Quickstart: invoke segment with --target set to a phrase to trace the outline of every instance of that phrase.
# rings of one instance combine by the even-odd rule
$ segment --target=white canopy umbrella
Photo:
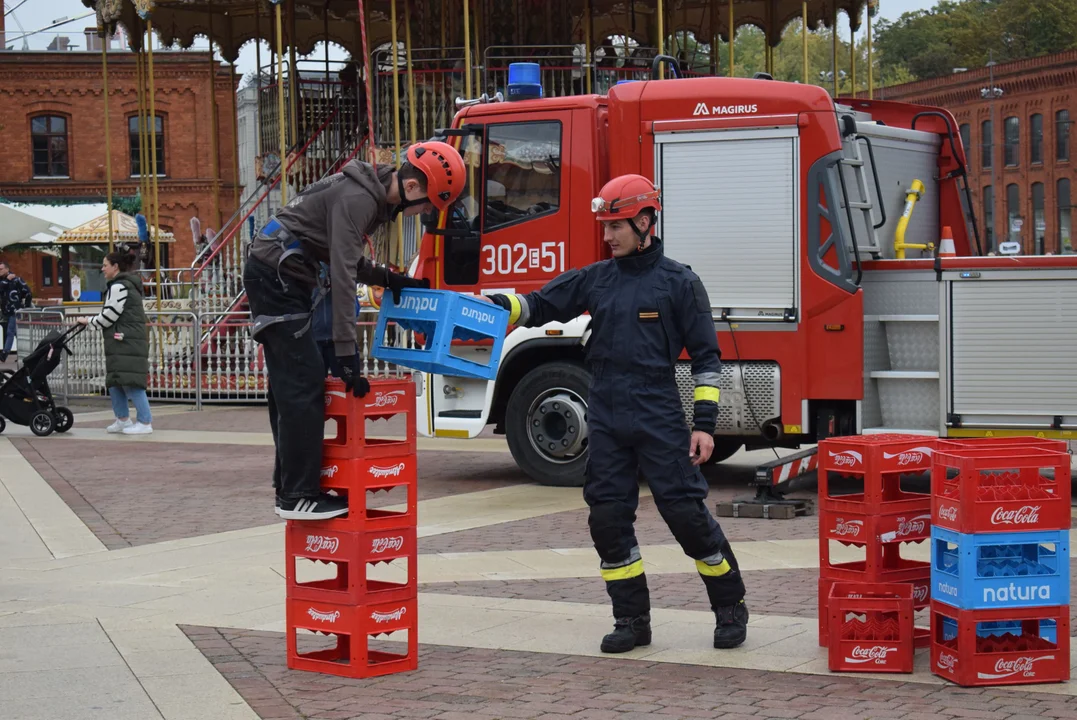
[[[66,227],[26,213],[7,205],[0,204],[0,249],[12,246],[45,245],[51,245]]]

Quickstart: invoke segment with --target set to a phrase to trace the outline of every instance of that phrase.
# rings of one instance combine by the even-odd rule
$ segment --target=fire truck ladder
[[[864,215],[864,223],[869,232],[870,244],[857,246],[861,253],[870,253],[871,257],[877,259],[882,256],[882,250],[877,231],[886,224],[886,211],[881,201],[882,195],[881,187],[874,160],[874,153],[870,138],[853,133],[849,135],[849,150],[852,157],[847,157],[843,154],[842,162],[844,166],[852,168],[859,196],[862,200],[856,201],[849,199],[847,203],[848,208],[862,211]],[[861,140],[867,145],[876,193],[875,197],[880,198],[879,209],[881,218],[876,224],[873,217],[874,204],[866,172],[866,162],[860,151]],[[855,229],[849,228],[853,243],[858,243]]]

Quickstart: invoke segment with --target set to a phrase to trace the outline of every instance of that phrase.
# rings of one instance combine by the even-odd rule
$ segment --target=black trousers
[[[732,605],[744,598],[745,590],[737,561],[721,527],[704,505],[709,489],[705,478],[689,457],[690,431],[686,424],[677,388],[671,377],[664,378],[593,368],[593,380],[588,399],[589,457],[583,496],[590,509],[589,525],[594,546],[603,563],[603,575],[609,578],[606,583],[616,617],[633,617],[649,612],[649,594],[642,566],[631,567],[640,555],[633,526],[638,505],[638,476],[643,473],[659,511],[684,553],[695,560],[713,608]],[[728,571],[717,577],[705,563],[719,554],[728,564]]]
[[[320,477],[324,431],[324,400],[325,366],[322,354],[310,329],[298,337],[294,335],[306,324],[305,319],[269,325],[259,334],[269,378],[268,401],[270,421],[276,452],[273,483],[278,495],[289,500],[320,494]],[[283,285],[275,269],[254,258],[249,258],[244,271],[244,284],[252,316],[266,315],[270,316],[310,312],[312,308],[311,292],[292,280]]]

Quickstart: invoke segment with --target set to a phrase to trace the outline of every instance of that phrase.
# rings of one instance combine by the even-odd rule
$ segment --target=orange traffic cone
[[[938,257],[956,257],[956,251],[951,226],[943,226],[938,253]]]

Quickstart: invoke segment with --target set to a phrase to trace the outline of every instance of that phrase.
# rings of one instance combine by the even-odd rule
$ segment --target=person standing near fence
[[[16,315],[19,310],[32,307],[32,293],[27,283],[10,270],[9,264],[0,260],[0,326],[3,330],[3,349],[0,353],[0,362],[6,362],[16,340]]]
[[[92,317],[84,316],[78,318],[77,322],[84,325],[92,324],[103,330],[107,384],[116,420],[107,428],[107,432],[140,435],[152,433],[152,418],[146,391],[149,366],[147,321],[144,310],[142,282],[137,272],[132,272],[134,259],[129,253],[113,252],[107,255],[102,264],[102,272],[108,283],[107,294],[101,313]],[[129,402],[135,404],[136,422],[132,423],[128,408]]]

